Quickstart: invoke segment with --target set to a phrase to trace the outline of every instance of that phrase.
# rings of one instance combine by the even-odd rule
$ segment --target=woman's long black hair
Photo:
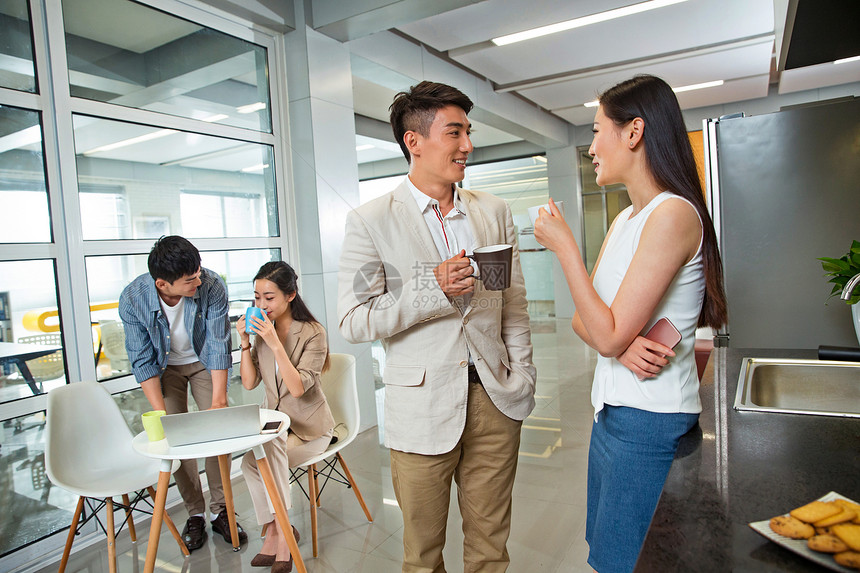
[[[296,294],[290,303],[291,317],[295,320],[320,324],[305,304],[297,290],[297,274],[290,265],[282,261],[271,261],[264,264],[259,270],[253,280],[268,280],[275,284],[285,295]],[[323,371],[327,370],[330,362],[327,348]]]
[[[678,101],[670,86],[662,79],[649,75],[638,75],[609,89],[598,98],[604,114],[617,125],[623,126],[638,117],[644,121],[644,149],[650,171],[661,188],[687,199],[693,204],[701,219],[703,227],[702,254],[706,288],[698,325],[718,328],[725,324],[727,317],[727,307],[723,283],[723,272],[715,230],[704,199],[704,194],[698,174],[694,157]]]

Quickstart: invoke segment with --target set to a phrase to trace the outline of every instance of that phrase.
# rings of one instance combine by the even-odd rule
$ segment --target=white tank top
[[[705,292],[701,239],[693,259],[681,267],[652,316],[640,334],[646,333],[656,321],[667,316],[683,336],[674,350],[676,354],[657,376],[641,381],[629,370],[614,358],[599,356],[594,376],[591,398],[595,411],[595,420],[605,404],[630,407],[659,413],[701,413],[701,403],[698,392],[699,386],[694,351],[696,330]],[[639,213],[631,217],[633,206],[627,208],[618,216],[593,280],[594,287],[601,298],[607,305],[611,305],[636,251],[646,220],[657,206],[667,199],[680,199],[693,206],[688,200],[666,191],[655,197]]]

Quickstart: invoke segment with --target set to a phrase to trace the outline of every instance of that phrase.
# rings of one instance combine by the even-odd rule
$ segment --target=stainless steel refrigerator
[[[727,327],[719,334],[733,348],[816,348],[820,345],[858,346],[849,307],[837,298],[827,299],[833,285],[827,282],[817,257],[838,258],[847,253],[853,240],[860,240],[860,98],[851,99],[748,117],[726,117],[705,121],[706,166],[709,200],[719,239],[724,266],[729,315]]]

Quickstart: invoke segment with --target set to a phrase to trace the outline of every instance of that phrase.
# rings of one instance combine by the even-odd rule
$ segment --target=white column
[[[555,200],[564,200],[565,218],[582,250],[582,243],[581,182],[578,170],[578,161],[576,145],[566,146],[547,150],[548,178],[549,195]],[[557,258],[553,260],[553,276],[555,296],[555,313],[557,318],[572,318],[575,310],[573,302],[563,273]]]
[[[345,341],[338,332],[337,301],[337,271],[347,213],[359,204],[357,156],[355,150],[355,128],[349,50],[345,45],[306,27],[303,2],[296,2],[296,30],[285,35],[293,194],[298,247],[302,297],[327,330],[331,352],[355,354],[362,430],[377,424],[370,344],[352,345]]]

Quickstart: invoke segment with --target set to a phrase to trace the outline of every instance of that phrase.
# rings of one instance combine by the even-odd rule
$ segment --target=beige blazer
[[[447,453],[457,444],[465,425],[468,384],[467,363],[470,352],[486,391],[499,410],[512,419],[524,420],[533,409],[536,372],[533,362],[525,289],[511,213],[506,201],[486,193],[459,189],[475,241],[468,253],[476,247],[504,243],[513,245],[512,285],[504,291],[487,291],[479,280],[468,306],[460,296],[449,301],[436,281],[432,270],[442,261],[422,215],[405,182],[390,193],[355,209],[347,217],[346,234],[339,266],[338,316],[340,333],[350,342],[357,343],[381,339],[386,352],[383,380],[385,387],[384,421],[386,446],[402,451],[429,454]]]
[[[284,346],[291,362],[299,372],[305,392],[302,396],[297,398],[290,394],[280,374],[276,374],[276,363],[274,354],[262,338],[257,336],[251,351],[251,356],[257,372],[254,388],[263,380],[265,389],[265,396],[262,408],[276,409],[287,414],[291,420],[290,430],[303,440],[308,441],[318,438],[334,428],[335,423],[320,383],[320,374],[324,364],[327,351],[326,333],[322,326],[314,322],[293,321]]]

